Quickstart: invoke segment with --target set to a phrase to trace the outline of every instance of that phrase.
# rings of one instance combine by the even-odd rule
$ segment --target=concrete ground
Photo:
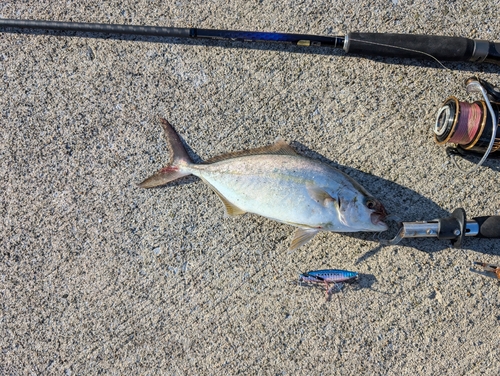
[[[446,70],[436,62],[347,56],[341,50],[301,49],[278,45],[149,38],[99,39],[95,35],[0,32],[0,360],[0,374],[132,375],[259,374],[497,375],[500,368],[499,281],[471,271],[474,260],[500,264],[500,240],[468,238],[462,249],[452,249],[447,241],[406,239],[396,246],[380,247],[375,235],[323,233],[294,252],[287,251],[294,228],[254,215],[227,219],[218,198],[196,177],[160,189],[142,190],[135,185],[168,162],[168,151],[157,119],[164,116],[177,128],[196,162],[227,152],[271,144],[280,135],[304,155],[325,161],[351,175],[383,202],[389,212],[403,221],[429,220],[447,215],[462,206],[470,217],[500,214],[499,161],[490,159],[476,172],[464,176],[449,160],[443,147],[435,144],[431,132],[439,105],[451,94],[467,102],[481,98],[465,93],[464,80],[475,75],[496,84],[500,83],[499,66],[445,62]],[[333,35],[356,31],[435,34],[500,41],[497,1],[374,0],[340,1],[258,0],[152,1],[63,1],[0,2],[0,18],[14,18],[268,31]],[[326,303],[322,289],[297,285],[298,273],[321,268],[340,268],[360,272],[359,283],[348,286]],[[474,162],[459,159],[466,169]],[[381,238],[396,235],[394,227]]]

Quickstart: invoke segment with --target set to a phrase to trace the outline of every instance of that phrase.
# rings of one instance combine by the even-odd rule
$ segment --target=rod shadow
[[[493,64],[483,64],[479,66],[475,63],[463,62],[439,62],[424,56],[422,60],[407,58],[397,58],[364,56],[353,54],[346,55],[341,48],[334,49],[330,47],[312,46],[306,47],[276,42],[250,42],[217,40],[197,38],[185,38],[114,34],[93,32],[80,32],[36,29],[2,28],[0,32],[16,34],[39,35],[64,36],[94,39],[102,39],[158,43],[178,45],[184,45],[216,47],[264,51],[273,51],[326,56],[337,56],[360,57],[382,63],[393,65],[399,65],[425,67],[430,67],[434,69],[448,69],[462,71],[492,73],[498,73],[498,66]]]

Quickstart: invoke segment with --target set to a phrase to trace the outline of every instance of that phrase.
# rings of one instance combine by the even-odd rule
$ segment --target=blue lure
[[[327,300],[333,289],[336,288],[340,291],[342,287],[344,282],[351,282],[355,281],[358,277],[358,273],[350,271],[337,269],[325,269],[321,270],[310,271],[299,275],[299,283],[318,284],[324,284],[326,288],[326,293]],[[332,288],[330,288],[330,284],[334,284]]]

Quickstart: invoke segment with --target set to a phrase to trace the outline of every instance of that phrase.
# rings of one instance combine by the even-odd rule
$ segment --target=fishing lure
[[[474,262],[475,265],[478,265],[482,267],[485,271],[495,273],[498,280],[499,279],[500,281],[500,267],[498,266],[493,265],[481,262]]]
[[[335,287],[340,291],[342,287],[344,282],[352,282],[356,280],[359,273],[350,271],[337,269],[323,269],[325,270],[320,270],[310,271],[299,275],[299,283],[318,284],[324,284],[326,288],[325,295],[327,300]],[[334,284],[332,288],[330,288],[330,284]]]

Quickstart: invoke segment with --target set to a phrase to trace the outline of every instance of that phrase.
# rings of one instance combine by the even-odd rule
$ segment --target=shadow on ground
[[[388,223],[390,227],[388,231],[380,234],[366,233],[344,233],[343,235],[362,240],[389,240],[395,237],[399,228],[397,222],[429,221],[439,218],[449,217],[452,213],[443,209],[431,200],[413,190],[393,182],[358,170],[353,168],[341,165],[330,160],[300,143],[295,141],[290,144],[298,153],[307,157],[321,161],[345,173],[357,181],[384,204],[389,214],[396,217],[395,221]],[[435,252],[451,247],[450,241],[433,238],[414,239],[403,239],[399,244],[429,253]],[[493,246],[499,243],[499,239],[488,239],[464,238],[464,247],[486,254],[499,255],[500,251]],[[190,175],[159,187],[162,188],[190,184],[199,179]],[[193,151],[180,135],[181,140],[189,155],[195,163],[202,163],[202,160],[197,153]],[[380,244],[359,258],[356,263],[362,262],[375,254],[385,246]],[[166,155],[164,165],[169,161]],[[159,169],[164,166],[154,166]]]
[[[291,142],[292,146],[301,154],[326,163],[344,172],[356,180],[384,204],[389,214],[395,216],[399,222],[430,221],[439,218],[449,217],[451,212],[444,210],[434,202],[415,191],[391,181],[369,174],[347,166],[340,165],[315,152],[298,142]],[[450,247],[452,242],[445,240],[439,240],[435,238],[414,239],[403,239],[399,244],[417,249],[426,253],[436,252]],[[500,255],[498,248],[500,244],[500,239],[482,239],[465,237],[463,244],[464,248],[487,254]],[[365,233],[346,233],[342,235],[364,240],[388,240],[395,237],[399,228],[395,220],[390,226],[389,230],[381,234]],[[363,261],[382,249],[385,245],[380,245],[363,255],[356,263]],[[486,162],[489,168],[500,162],[496,158]]]

